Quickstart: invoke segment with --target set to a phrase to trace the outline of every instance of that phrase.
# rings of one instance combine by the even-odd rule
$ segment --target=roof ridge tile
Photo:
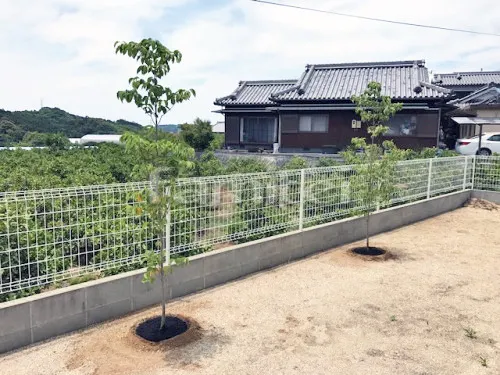
[[[421,59],[422,60],[408,60],[396,61],[374,62],[363,62],[341,63],[319,64],[309,65],[307,66],[312,66],[316,69],[321,69],[344,68],[363,68],[394,67],[417,66],[425,66],[425,60]]]

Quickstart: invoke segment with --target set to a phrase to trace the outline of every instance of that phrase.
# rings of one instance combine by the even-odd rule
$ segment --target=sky
[[[128,78],[135,75],[136,63],[128,57],[114,54],[114,41],[137,41],[143,38],[156,38],[170,49],[180,50],[183,55],[182,63],[175,65],[162,83],[173,89],[195,89],[197,96],[187,102],[176,105],[166,116],[162,123],[186,123],[197,117],[214,121],[222,120],[222,115],[212,112],[218,109],[213,103],[216,98],[230,94],[241,80],[274,79],[298,79],[306,64],[425,59],[429,69],[435,73],[486,70],[500,70],[500,38],[386,24],[261,4],[248,0],[0,0],[0,108],[8,110],[37,110],[42,106],[57,107],[74,114],[115,120],[124,119],[149,125],[149,118],[132,104],[120,103],[116,98],[116,92],[127,88]],[[275,0],[284,3],[367,16],[496,33],[500,33],[498,0],[421,0],[417,1],[375,0]]]

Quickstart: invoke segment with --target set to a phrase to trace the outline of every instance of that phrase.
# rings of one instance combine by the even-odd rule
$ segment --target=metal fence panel
[[[147,250],[154,249],[155,236],[143,197],[153,188],[150,182],[0,193],[0,294],[46,284],[84,274],[118,272],[130,265],[140,266],[142,256]],[[361,182],[355,166],[339,166],[287,171],[178,179],[174,191],[175,204],[170,213],[170,254],[188,256],[231,244],[248,241],[339,219],[349,216],[363,208],[363,202],[351,181]],[[470,157],[455,157],[406,161],[398,163],[390,177],[394,188],[389,206],[402,204],[472,187],[473,182],[480,188],[500,190],[500,158]]]
[[[199,178],[182,179],[177,182],[175,201],[175,207],[172,211],[171,240],[171,250],[173,254],[180,253],[191,255],[205,251],[211,246],[220,244],[235,243],[244,240],[259,238],[299,228],[300,184],[301,171],[296,171],[282,171],[271,173],[242,174]]]
[[[476,160],[474,176],[474,188],[478,190],[483,190],[500,191],[500,156],[477,156],[475,160]]]
[[[472,180],[471,175],[473,163],[472,164],[473,158],[469,157],[454,157],[450,158],[437,158],[432,161],[431,191],[431,195],[438,195],[471,188],[471,184]]]
[[[154,239],[153,233],[149,232],[145,215],[139,213],[138,209],[143,204],[136,199],[136,194],[150,188],[149,182],[135,184],[120,184],[75,188],[6,193],[0,194],[0,293],[18,290],[101,270],[118,267],[137,262]]]

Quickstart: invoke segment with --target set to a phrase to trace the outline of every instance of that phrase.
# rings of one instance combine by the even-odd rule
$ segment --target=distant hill
[[[112,121],[103,119],[73,115],[58,108],[52,108],[44,107],[37,111],[7,111],[0,109],[0,146],[6,146],[19,143],[33,138],[33,135],[40,133],[60,133],[70,138],[79,138],[87,134],[120,134],[126,131],[140,131],[141,125],[136,123],[124,120]]]

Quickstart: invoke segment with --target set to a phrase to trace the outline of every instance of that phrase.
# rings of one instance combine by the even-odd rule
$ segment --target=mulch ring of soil
[[[360,259],[368,261],[384,261],[398,258],[395,254],[389,251],[382,248],[370,246],[368,249],[365,245],[360,247],[351,248],[348,252],[352,255]]]
[[[149,317],[140,321],[130,329],[132,336],[136,342],[142,344],[141,346],[145,349],[149,348],[155,350],[161,347],[181,347],[200,339],[202,335],[202,331],[200,326],[194,319],[179,315],[167,315],[166,320],[166,329],[160,331],[159,328],[161,316],[157,316]]]

